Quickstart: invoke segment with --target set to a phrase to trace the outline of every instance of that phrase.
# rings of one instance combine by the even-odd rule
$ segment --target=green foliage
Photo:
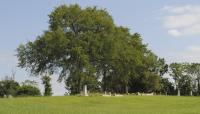
[[[191,79],[189,76],[185,75],[180,79],[179,84],[180,84],[181,94],[184,95],[190,95],[190,92],[192,91],[192,87],[191,84],[192,86],[191,82],[192,84]]]
[[[194,84],[193,85],[193,91],[197,93],[197,95],[200,95],[200,64],[198,63],[192,63],[188,65],[187,70],[188,74],[190,75],[191,79],[192,80]]]
[[[35,82],[33,81],[27,80],[24,82],[23,82],[21,86],[20,86],[18,82],[17,82],[12,78],[8,78],[10,77],[3,79],[5,80],[0,81],[0,97],[8,96],[7,97],[10,95],[15,97],[20,96],[37,96],[41,95],[40,92],[39,87],[38,89],[35,85]]]
[[[177,87],[177,89],[181,90],[181,94],[184,95],[191,95],[192,92],[193,94],[198,95],[199,93],[199,83],[200,65],[197,63],[172,63],[170,66],[171,76],[174,78],[176,87]]]
[[[20,86],[17,90],[17,95],[20,96],[40,96],[41,95],[40,90],[36,87],[29,85],[24,85]]]
[[[131,81],[130,85],[130,89],[131,91],[129,92],[135,92],[133,93],[138,92],[155,92],[160,90],[160,76],[157,75],[150,72],[145,72],[145,74],[134,78]]]
[[[49,16],[49,29],[42,34],[34,41],[29,41],[28,43],[20,45],[17,50],[17,55],[19,62],[19,67],[25,68],[35,75],[41,75],[46,72],[50,74],[58,73],[59,75],[58,81],[65,81],[66,87],[72,94],[80,93],[84,85],[90,85],[89,91],[98,90],[100,85],[103,91],[109,91],[121,93],[128,93],[129,90],[133,91],[135,80],[143,82],[136,82],[143,86],[136,85],[140,91],[150,92],[151,91],[156,91],[160,89],[160,76],[167,72],[167,68],[164,59],[160,59],[148,49],[142,42],[141,36],[137,33],[131,34],[128,28],[115,26],[112,17],[105,10],[94,7],[90,7],[82,8],[78,5],[61,5],[54,10]],[[136,80],[141,79],[143,80]]]
[[[44,85],[45,93],[44,91],[44,96],[51,96],[52,95],[52,91],[51,82],[50,84],[51,79],[50,76],[43,76],[42,79],[42,84]]]
[[[3,97],[4,95],[8,96],[9,95],[16,96],[17,95],[17,91],[16,91],[19,86],[18,82],[15,81],[11,79],[6,79],[1,81],[0,82],[0,96]]]
[[[175,95],[175,90],[172,82],[168,81],[170,80],[166,78],[162,78],[161,81],[161,92],[165,95]]]
[[[175,85],[176,83],[177,88],[181,88],[179,87],[180,85],[180,80],[181,78],[184,74],[185,68],[184,70],[184,65],[180,63],[171,63],[170,66],[170,72],[171,70],[170,74],[173,78],[175,81]]]
[[[159,76],[163,76],[164,74],[168,72],[168,64],[166,64],[164,58],[159,58],[156,63],[155,71]]]

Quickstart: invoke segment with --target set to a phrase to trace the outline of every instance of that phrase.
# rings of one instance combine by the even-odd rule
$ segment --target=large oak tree
[[[19,62],[19,67],[25,68],[35,75],[41,75],[45,73],[52,74],[59,74],[58,81],[65,81],[67,87],[71,92],[73,94],[80,93],[84,84],[90,85],[88,89],[96,89],[100,87],[104,91],[109,91],[125,93],[132,88],[135,83],[134,81],[138,79],[144,86],[138,86],[140,91],[145,91],[150,92],[159,89],[159,76],[164,72],[162,67],[161,69],[157,68],[158,59],[142,42],[140,35],[136,33],[132,35],[126,27],[120,27],[115,25],[111,16],[105,10],[94,7],[81,8],[79,5],[63,5],[56,8],[49,16],[49,29],[41,35],[37,37],[35,41],[30,41],[25,44],[20,45],[17,50],[17,55]]]

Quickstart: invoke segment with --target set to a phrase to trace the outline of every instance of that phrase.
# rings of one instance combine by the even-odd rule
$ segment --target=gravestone
[[[193,92],[191,90],[190,92],[190,96],[193,96]]]
[[[7,95],[2,96],[5,98],[7,98]]]
[[[180,89],[178,87],[178,96],[180,96]]]
[[[84,85],[83,90],[82,96],[83,95],[84,96],[88,96],[87,85]]]

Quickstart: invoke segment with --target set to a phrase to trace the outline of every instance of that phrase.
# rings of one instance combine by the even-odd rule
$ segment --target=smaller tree
[[[8,96],[9,95],[16,96],[16,91],[19,86],[18,82],[16,82],[13,78],[6,76],[4,80],[0,81],[0,96],[3,97],[4,95]]]
[[[44,90],[45,88],[44,92],[44,96],[51,96],[52,95],[52,91],[51,82],[50,84],[51,79],[50,76],[45,75],[45,76],[42,77],[42,83],[44,86]]]
[[[168,80],[170,79],[164,78],[162,76],[161,81],[161,92],[165,94],[166,95],[174,95],[175,93],[173,84]]]
[[[192,95],[192,88],[191,84],[192,86],[191,82],[192,84],[191,77],[188,75],[184,75],[180,78],[179,83],[179,85],[181,90],[181,94],[184,95]]]
[[[39,89],[39,88],[29,85],[23,85],[19,87],[17,91],[17,95],[20,96],[40,96],[41,94],[40,90]]]
[[[196,91],[197,95],[200,95],[200,64],[198,63],[192,63],[189,68],[188,70],[193,79],[194,83],[194,85],[193,90],[195,88],[196,89],[195,93]]]
[[[180,80],[183,75],[184,75],[184,69],[185,71],[184,66],[184,64],[180,63],[171,63],[170,66],[170,74],[173,78],[175,82],[176,89],[178,90],[177,95],[180,96],[181,91],[180,93],[181,87],[180,86],[181,84],[180,83],[181,81]]]

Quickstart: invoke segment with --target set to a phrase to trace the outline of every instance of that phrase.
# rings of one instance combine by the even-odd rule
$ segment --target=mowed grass
[[[191,97],[159,96],[134,96],[112,97],[99,97],[101,96],[95,97],[83,97],[71,96],[67,96],[65,97],[50,97],[18,98],[4,99],[0,99],[0,114],[200,114],[200,97]]]

